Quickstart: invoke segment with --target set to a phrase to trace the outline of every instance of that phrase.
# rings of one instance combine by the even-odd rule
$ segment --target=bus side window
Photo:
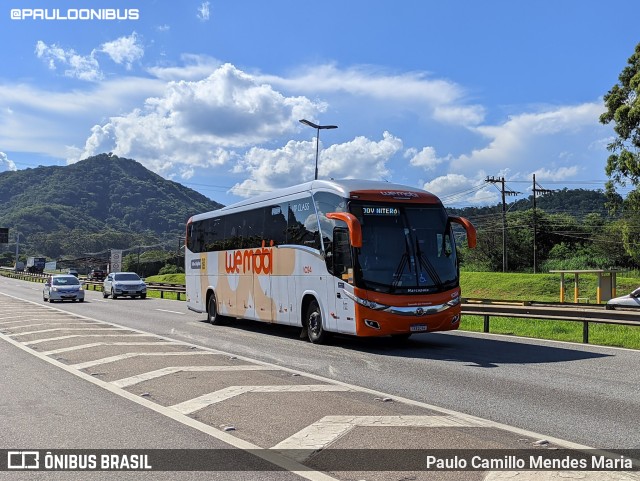
[[[340,279],[345,281],[352,282],[353,278],[353,265],[351,253],[351,247],[349,241],[349,233],[348,229],[341,227],[336,227],[333,231],[333,250],[332,254],[333,266],[333,274]]]

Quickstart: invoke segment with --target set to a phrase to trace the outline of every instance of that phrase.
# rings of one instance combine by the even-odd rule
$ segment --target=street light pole
[[[318,166],[319,144],[319,134],[320,130],[325,129],[334,129],[339,128],[335,125],[318,125],[309,121],[305,119],[301,119],[300,122],[313,128],[317,129],[316,144],[315,170],[315,175],[314,180],[318,180]]]

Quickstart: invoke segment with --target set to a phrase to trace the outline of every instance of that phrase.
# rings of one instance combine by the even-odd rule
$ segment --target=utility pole
[[[15,267],[16,271],[18,267],[19,255],[19,246],[20,232],[18,231],[16,231],[16,240],[15,259]]]
[[[507,234],[506,211],[506,202],[505,198],[507,195],[511,195],[515,196],[521,193],[509,190],[505,190],[505,181],[504,177],[496,178],[492,176],[485,179],[485,183],[486,182],[494,184],[501,183],[502,213],[503,235],[503,272],[507,271],[508,264],[507,253]]]
[[[551,190],[539,188],[535,178],[535,174],[533,174],[533,186],[532,190],[533,196],[533,273],[535,274],[537,271],[537,219],[536,200],[537,194],[544,194],[554,192]]]

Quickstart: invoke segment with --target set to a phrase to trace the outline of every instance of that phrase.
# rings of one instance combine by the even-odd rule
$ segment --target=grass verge
[[[461,287],[464,298],[481,298],[499,300],[524,300],[548,302],[559,302],[560,294],[560,274],[534,274],[475,272],[461,272]],[[508,335],[582,343],[582,322],[570,321],[560,321],[493,317],[490,321],[490,332]],[[600,345],[640,349],[640,327],[589,323],[589,343]],[[591,303],[595,303],[597,290],[598,279],[596,274],[580,274],[579,279],[579,297],[589,298]],[[617,273],[617,295],[623,295],[640,286],[640,278]],[[462,318],[460,330],[479,332],[483,331],[483,316],[466,316]],[[574,275],[565,274],[565,302],[574,302]]]

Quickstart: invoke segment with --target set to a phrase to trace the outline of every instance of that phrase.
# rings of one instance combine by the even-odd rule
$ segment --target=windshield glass
[[[69,276],[65,277],[54,277],[52,281],[53,285],[61,286],[70,285],[79,285],[79,281],[76,277],[72,276]]]
[[[137,274],[133,273],[120,273],[114,275],[114,280],[119,281],[140,281],[140,277]]]
[[[458,283],[456,253],[451,228],[445,211],[441,205],[412,205],[350,202],[350,210],[361,222],[363,245],[361,249],[356,249],[356,285],[376,291],[407,294],[416,293],[439,292],[456,287]]]

